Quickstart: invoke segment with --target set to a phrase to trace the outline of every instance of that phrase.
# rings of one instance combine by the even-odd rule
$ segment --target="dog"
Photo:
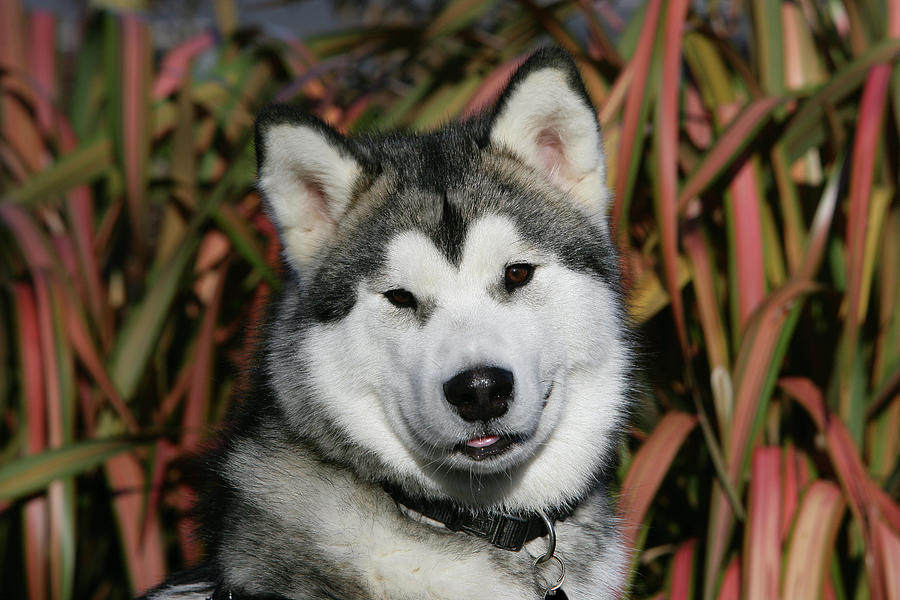
[[[597,117],[573,60],[561,49],[538,50],[518,68],[491,110],[423,134],[388,132],[346,137],[316,118],[287,105],[270,105],[257,118],[258,186],[282,242],[287,277],[264,330],[249,393],[236,408],[211,464],[216,483],[203,496],[201,530],[209,551],[208,562],[145,594],[148,600],[227,599],[544,599],[603,600],[620,597],[630,556],[622,544],[610,488],[615,474],[617,449],[631,406],[633,351],[616,252],[610,234],[604,153]]]

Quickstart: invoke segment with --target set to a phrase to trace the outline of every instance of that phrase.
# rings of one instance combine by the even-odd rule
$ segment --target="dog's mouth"
[[[520,436],[504,435],[485,435],[470,439],[457,445],[456,450],[476,461],[500,455],[507,451],[520,440]]]

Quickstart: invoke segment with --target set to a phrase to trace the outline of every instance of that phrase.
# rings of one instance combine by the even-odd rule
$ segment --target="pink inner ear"
[[[543,129],[538,134],[536,140],[541,163],[551,179],[555,180],[559,177],[566,162],[565,149],[562,141],[557,131],[550,129]]]
[[[308,195],[308,203],[311,208],[311,214],[316,220],[326,222],[334,226],[335,221],[330,212],[327,198],[323,187],[317,180],[310,179],[303,182],[303,185]]]

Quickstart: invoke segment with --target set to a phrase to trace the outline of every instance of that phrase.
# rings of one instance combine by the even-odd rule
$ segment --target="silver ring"
[[[544,595],[551,595],[561,588],[565,581],[566,575],[566,569],[562,560],[554,555],[548,559],[541,561],[542,557],[537,557],[532,564],[532,570],[536,569],[537,565],[552,559],[556,561],[560,568],[560,575],[556,583],[545,590]]]
[[[552,522],[550,520],[542,511],[539,514],[547,530],[549,537],[549,542],[547,551],[543,555],[536,558],[533,566],[538,564],[542,564],[548,561],[554,557],[556,546],[556,536],[555,529]]]

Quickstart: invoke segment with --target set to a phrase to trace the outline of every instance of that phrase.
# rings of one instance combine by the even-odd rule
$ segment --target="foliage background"
[[[629,16],[616,3],[585,0],[495,2],[456,0],[435,3],[343,2],[357,26],[301,40],[242,27],[234,1],[215,1],[216,26],[163,53],[154,51],[141,13],[98,9],[84,21],[77,53],[60,53],[55,16],[24,9],[20,0],[0,1],[0,438],[0,575],[6,595],[31,599],[126,598],[201,557],[201,550],[190,536],[191,456],[223,415],[252,341],[244,332],[258,322],[266,295],[278,284],[278,242],[253,190],[252,115],[271,99],[296,102],[346,131],[399,126],[423,130],[489,103],[517,63],[539,44],[556,43],[576,56],[603,127],[615,200],[611,215],[629,281],[631,313],[643,337],[646,393],[621,458],[623,524],[635,547],[632,596],[683,598],[900,598],[900,211],[897,201],[900,119],[900,3],[892,0],[645,1]]]

